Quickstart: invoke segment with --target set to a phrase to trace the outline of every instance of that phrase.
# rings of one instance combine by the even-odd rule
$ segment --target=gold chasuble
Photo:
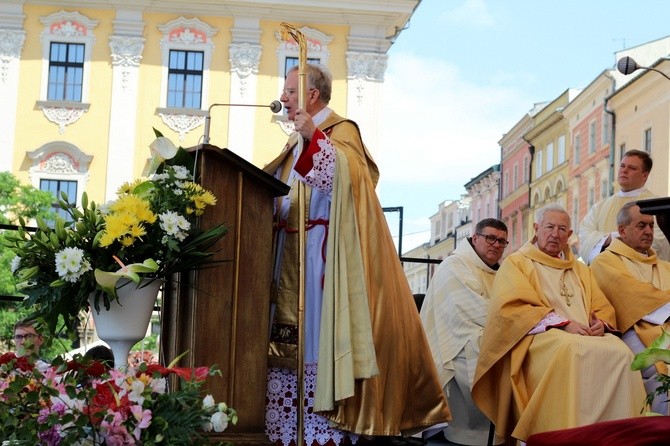
[[[645,346],[649,346],[654,340],[660,336],[663,325],[656,325],[641,319],[670,301],[670,263],[658,259],[655,251],[650,248],[648,257],[631,248],[619,239],[614,239],[608,249],[596,257],[591,266],[592,271],[604,293],[612,304],[616,312],[617,325],[622,332],[633,328]],[[659,372],[667,373],[667,366],[663,363],[658,363],[657,368]]]
[[[413,433],[450,419],[450,413],[440,385],[416,306],[375,191],[379,176],[377,167],[363,144],[357,124],[332,113],[318,127],[330,140],[336,149],[335,173],[328,227],[318,358],[317,382],[314,406],[315,412],[335,423],[337,428],[359,434],[392,436]],[[298,237],[288,234],[286,238],[277,298],[275,319],[290,333],[297,320],[298,271],[297,256]],[[270,355],[285,363],[288,358],[295,368],[295,343],[289,335],[271,340]],[[283,174],[291,167],[291,155],[295,141],[290,140],[282,154],[264,169],[273,174],[281,165]],[[291,209],[288,226],[298,228],[295,212]]]
[[[645,394],[640,373],[631,371],[632,352],[617,336],[608,333],[601,337],[571,334],[559,328],[552,328],[535,335],[527,334],[552,311],[565,318],[585,323],[592,314],[610,326],[615,326],[614,310],[600,290],[586,265],[576,260],[569,248],[564,251],[564,259],[549,256],[538,249],[532,240],[503,262],[494,282],[489,313],[485,325],[472,394],[477,405],[495,423],[498,434],[526,440],[531,434],[580,426],[597,422],[638,416],[644,404]]]

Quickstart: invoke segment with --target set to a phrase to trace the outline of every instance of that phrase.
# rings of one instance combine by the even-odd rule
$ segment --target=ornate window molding
[[[307,44],[307,58],[318,58],[321,64],[327,66],[330,54],[328,47],[333,38],[315,29],[304,26],[300,30],[305,37]],[[283,88],[285,75],[284,68],[288,57],[298,58],[299,54],[299,46],[293,39],[283,40],[280,32],[274,34],[278,44],[276,52],[278,61],[278,78],[277,97],[281,97],[281,92]],[[274,116],[273,119],[287,135],[291,133],[294,127],[292,122],[287,121],[286,116]]]
[[[55,141],[46,144],[39,148],[33,151],[27,152],[28,158],[32,161],[32,165],[29,169],[29,176],[34,187],[40,189],[40,180],[44,179],[77,181],[77,192],[76,203],[81,204],[81,196],[84,190],[89,177],[88,170],[93,157],[84,153],[75,146],[69,143],[62,141]]]
[[[246,90],[246,78],[253,74],[258,74],[258,67],[262,50],[261,46],[247,43],[233,43],[229,45],[231,71],[238,75],[240,83],[240,96],[244,97]]]
[[[161,90],[160,104],[162,108],[157,108],[157,113],[168,127],[179,134],[180,140],[184,139],[185,135],[194,129],[204,124],[204,115],[202,111],[208,108],[210,70],[213,50],[214,46],[212,40],[218,29],[212,27],[196,18],[188,19],[181,17],[159,26],[159,29],[163,35],[161,42],[162,57]],[[166,108],[168,83],[168,67],[170,50],[202,51],[204,55],[202,87],[201,110]]]
[[[4,84],[7,82],[9,67],[11,62],[19,59],[20,55],[25,39],[25,31],[13,30],[0,30],[0,82]]]
[[[91,56],[95,38],[92,31],[99,23],[77,12],[61,11],[40,19],[44,27],[41,37],[42,41],[42,77],[40,91],[40,99],[36,105],[41,109],[48,120],[58,125],[60,134],[65,132],[65,127],[77,121],[89,107],[88,101],[90,80]],[[49,70],[49,55],[52,42],[75,43],[83,44],[85,48],[82,91],[82,98],[80,102],[47,101]]]
[[[123,36],[111,36],[109,42],[111,53],[112,65],[121,67],[122,75],[122,88],[125,92],[130,77],[131,69],[139,68],[142,57],[142,53],[144,48],[144,38]]]
[[[36,106],[43,111],[43,113],[49,121],[58,125],[60,134],[64,133],[67,126],[77,121],[84,113],[88,111],[90,104],[84,104],[76,102],[50,101],[37,101]]]
[[[365,91],[366,82],[383,82],[384,78],[384,74],[387,66],[388,56],[384,54],[370,53],[365,53],[348,51],[346,54],[346,59],[348,74],[348,80],[353,81],[356,91],[356,97],[359,104],[362,103]]]

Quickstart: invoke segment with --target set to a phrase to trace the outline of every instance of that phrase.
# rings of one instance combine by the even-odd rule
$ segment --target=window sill
[[[72,101],[36,101],[36,108],[41,110],[45,116],[49,121],[58,125],[59,129],[59,133],[63,134],[65,132],[66,126],[70,125],[79,120],[83,114],[89,110],[91,104]]]

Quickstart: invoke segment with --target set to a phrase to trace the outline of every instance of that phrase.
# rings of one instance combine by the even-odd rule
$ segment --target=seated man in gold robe
[[[616,335],[614,310],[601,291],[587,266],[576,260],[567,242],[572,233],[569,215],[560,205],[550,205],[538,210],[534,225],[535,237],[503,261],[494,281],[490,306],[484,329],[472,393],[473,400],[496,425],[497,434],[525,441],[531,434],[580,426],[602,421],[638,416],[646,398],[640,374],[631,370],[632,352]]]
[[[662,327],[670,331],[670,263],[657,258],[657,253],[652,247],[654,236],[654,215],[641,214],[639,207],[634,201],[623,206],[617,216],[619,238],[614,239],[606,251],[597,256],[591,266],[594,275],[604,293],[616,310],[617,325],[624,333],[622,338],[635,354],[642,351],[661,335]],[[658,363],[656,367],[652,366],[642,372],[645,388],[648,393],[652,392],[660,385],[656,379],[657,371],[667,373],[667,366],[663,363]],[[667,395],[655,397],[651,410],[669,416]]]

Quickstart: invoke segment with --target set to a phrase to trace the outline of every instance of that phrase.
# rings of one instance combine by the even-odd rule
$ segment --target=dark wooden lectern
[[[272,269],[272,242],[273,198],[288,193],[289,187],[228,150],[209,145],[189,149],[195,158],[198,182],[217,196],[217,204],[207,210],[199,225],[206,229],[223,222],[229,226],[229,232],[215,247],[215,260],[221,261],[213,266],[176,277],[167,288],[163,299],[161,333],[161,354],[166,364],[184,352],[189,352],[180,362],[180,366],[201,366],[218,365],[224,378],[209,378],[206,391],[212,394],[217,402],[223,401],[236,410],[239,418],[238,424],[212,438],[239,444],[269,444],[264,432],[265,403],[269,322],[269,300]]]

